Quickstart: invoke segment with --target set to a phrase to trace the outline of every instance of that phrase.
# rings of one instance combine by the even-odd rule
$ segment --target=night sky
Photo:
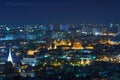
[[[120,23],[120,0],[0,0],[0,24],[44,24],[55,23],[68,24],[72,24],[89,23],[97,24],[102,23]]]

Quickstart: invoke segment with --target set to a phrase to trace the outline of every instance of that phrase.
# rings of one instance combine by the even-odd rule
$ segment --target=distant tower
[[[84,25],[82,28],[82,33],[86,33],[86,27]]]
[[[53,30],[56,31],[60,31],[60,24],[54,24],[53,26]]]
[[[110,28],[114,26],[112,25],[114,24],[110,23]]]
[[[7,61],[11,61],[9,62],[13,63],[12,55],[11,52],[11,48],[9,46],[9,53]]]

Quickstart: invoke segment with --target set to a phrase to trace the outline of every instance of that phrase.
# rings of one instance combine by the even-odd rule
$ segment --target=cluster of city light
[[[79,41],[75,41],[72,43],[69,39],[67,40],[63,40],[59,41],[55,40],[53,41],[54,45],[54,48],[52,48],[52,44],[51,46],[52,43],[51,43],[49,48],[47,49],[51,50],[49,49],[57,49],[57,46],[68,46],[72,48],[70,49],[74,49],[83,49],[82,45]],[[67,49],[66,47],[65,49]],[[68,48],[69,50],[70,48]]]
[[[111,41],[110,39],[106,40],[100,40],[99,42],[100,44],[104,44],[115,45],[119,45],[119,42],[115,41]]]

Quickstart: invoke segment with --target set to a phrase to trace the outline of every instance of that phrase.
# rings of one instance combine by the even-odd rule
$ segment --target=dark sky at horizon
[[[53,23],[70,24],[89,23],[112,23],[120,23],[120,0],[0,0],[0,24],[46,24]]]

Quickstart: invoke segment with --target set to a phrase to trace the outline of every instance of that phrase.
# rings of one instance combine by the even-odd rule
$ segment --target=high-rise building
[[[48,30],[53,30],[53,24],[49,24],[48,26]]]
[[[70,30],[68,28],[68,25],[60,25],[60,30],[66,31]]]
[[[60,24],[54,24],[53,26],[53,30],[56,31],[60,31]]]

